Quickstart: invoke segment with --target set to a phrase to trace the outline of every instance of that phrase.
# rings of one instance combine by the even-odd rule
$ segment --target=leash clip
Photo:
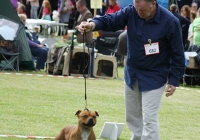
[[[89,111],[89,109],[87,108],[85,108],[84,111]]]
[[[151,39],[148,39],[149,44],[151,45],[152,43]]]

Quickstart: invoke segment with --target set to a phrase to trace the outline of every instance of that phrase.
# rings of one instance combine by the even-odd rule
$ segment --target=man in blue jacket
[[[125,69],[125,95],[126,117],[127,124],[132,132],[132,136],[131,140],[160,140],[159,132],[158,113],[161,103],[161,98],[164,90],[167,97],[172,95],[178,85],[180,80],[184,73],[185,66],[184,65],[184,53],[180,23],[176,17],[166,9],[158,5],[156,0],[134,0],[134,6],[130,5],[113,14],[109,14],[98,18],[94,18],[89,22],[82,22],[79,26],[75,27],[81,32],[93,30],[104,30],[115,31],[124,28],[127,24],[127,63]]]

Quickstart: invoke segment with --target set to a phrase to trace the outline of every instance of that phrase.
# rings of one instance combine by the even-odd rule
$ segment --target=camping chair
[[[95,41],[95,49],[99,50],[98,51],[98,53],[100,53],[104,55],[113,55],[114,50],[115,52],[117,41],[118,43],[118,37],[98,37]]]
[[[10,69],[17,72],[19,71],[19,48],[17,42],[17,40],[9,41],[11,40],[0,40],[0,71],[4,71],[5,70]]]

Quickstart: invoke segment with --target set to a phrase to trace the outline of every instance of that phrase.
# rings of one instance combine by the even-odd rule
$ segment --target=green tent
[[[20,47],[19,65],[20,70],[21,69],[34,70],[34,64],[32,60],[32,56],[28,43],[25,32],[25,30],[24,26],[21,21],[16,11],[13,7],[10,1],[11,0],[0,0],[0,20],[5,21],[10,21],[16,25],[17,25],[18,29],[16,31],[16,40],[18,40],[18,43]],[[1,35],[6,33],[0,32],[0,36]]]

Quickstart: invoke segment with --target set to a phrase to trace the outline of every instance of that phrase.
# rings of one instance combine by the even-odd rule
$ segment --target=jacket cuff
[[[170,77],[168,81],[168,84],[172,85],[176,87],[179,87],[179,80],[177,78],[171,77]]]

